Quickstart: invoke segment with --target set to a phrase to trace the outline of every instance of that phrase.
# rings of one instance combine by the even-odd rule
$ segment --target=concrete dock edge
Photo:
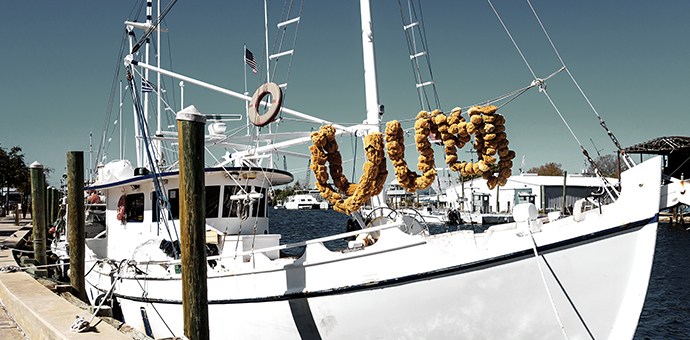
[[[28,274],[24,272],[15,272],[11,273],[0,273],[0,298],[8,313],[21,329],[31,340],[53,339],[77,339],[81,340],[96,339],[131,340],[131,337],[121,333],[112,326],[96,318],[91,322],[91,326],[98,324],[94,329],[81,333],[74,333],[69,329],[78,315],[89,321],[91,315],[54,293]],[[22,218],[19,226],[14,225],[14,218],[6,217],[0,219],[0,244],[10,248],[14,247],[26,230],[30,230],[30,219]],[[10,249],[0,249],[0,267],[17,265]],[[0,340],[13,333],[22,338],[19,331],[8,328],[3,330],[9,334],[0,334]]]
[[[78,315],[88,320],[92,317],[89,314],[68,302],[47,289],[28,274],[21,272],[0,274],[0,297],[8,311],[20,326],[27,336],[32,340],[47,339],[132,339],[121,333],[105,322],[100,322],[94,329],[81,333],[70,332],[70,327]],[[92,326],[98,322],[97,318],[90,322]]]

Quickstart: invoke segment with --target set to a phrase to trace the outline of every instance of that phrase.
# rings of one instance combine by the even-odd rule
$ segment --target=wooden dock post
[[[36,161],[30,165],[32,204],[33,209],[32,216],[33,232],[32,230],[33,239],[34,257],[37,265],[47,265],[46,250],[46,235],[45,208],[45,182],[42,164]]]
[[[83,301],[86,301],[85,280],[84,276],[85,244],[84,184],[83,157],[83,151],[71,151],[66,154],[67,164],[67,183],[68,195],[67,199],[68,213],[67,211],[68,221],[69,249],[70,255],[70,284],[74,291],[75,295]]]
[[[190,106],[177,113],[179,150],[179,171],[180,175],[179,198],[181,241],[181,263],[184,334],[191,340],[202,340],[209,339],[209,329],[207,283],[207,272],[205,242],[205,196],[204,143],[204,130],[206,119],[194,106]]]
[[[53,204],[54,206],[54,194],[53,187],[49,185],[46,189],[46,224],[48,229],[53,225],[54,221]]]

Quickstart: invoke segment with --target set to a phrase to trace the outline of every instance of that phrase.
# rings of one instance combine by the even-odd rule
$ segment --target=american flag
[[[253,73],[258,73],[257,65],[254,57],[252,53],[247,49],[245,49],[245,61],[247,65],[249,65],[252,69]]]
[[[156,86],[148,81],[147,79],[142,79],[142,92],[151,92],[156,91]]]

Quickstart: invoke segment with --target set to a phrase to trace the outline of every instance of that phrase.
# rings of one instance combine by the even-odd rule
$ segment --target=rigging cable
[[[611,195],[608,188],[610,186],[612,191],[616,192],[616,196],[610,196],[615,200],[618,194],[617,190],[609,183],[598,168],[596,164],[591,158],[585,148],[576,136],[554,103],[548,95],[545,84],[543,79],[536,78],[536,75],[524,56],[514,39],[495,8],[491,2],[491,0],[487,0],[493,11],[520,55],[534,78],[532,85],[536,85],[540,87],[540,92],[543,92],[560,117],[563,122],[580,147],[583,154],[593,167],[598,176],[604,181],[606,191]],[[561,70],[565,69],[567,71],[568,71],[564,64]]]
[[[414,25],[419,27],[420,38],[429,73],[430,80],[433,90],[434,97],[437,109],[442,110],[436,89],[435,83],[433,77],[429,52],[426,43],[426,36],[421,9],[421,3],[418,2],[420,19],[416,21],[417,25],[413,23],[408,25],[405,19],[404,11],[400,0],[398,0],[401,16],[406,37],[411,64],[418,89],[417,93],[421,109],[424,110],[424,100],[426,100],[427,106],[427,110],[431,111],[431,107],[427,92],[422,77],[416,50],[416,45],[414,37]],[[408,0],[408,7],[410,14],[410,22],[417,18],[415,8],[412,2]],[[408,32],[408,28],[412,29],[412,33]]]
[[[133,54],[137,52],[141,46],[142,43],[148,39],[151,34],[159,25],[162,20],[167,14],[177,1],[178,0],[171,0],[168,4],[156,19],[151,25],[145,32],[143,36],[139,39],[135,45],[134,45],[130,54]]]
[[[166,193],[158,165],[158,162],[155,162],[150,149],[149,130],[141,109],[141,104],[137,95],[134,84],[134,79],[130,71],[133,67],[131,66],[127,68],[127,79],[130,86],[130,91],[134,103],[141,132],[144,143],[146,154],[149,160],[149,164],[151,165],[152,177],[156,193],[159,206],[164,206],[168,212],[171,211],[171,206]],[[168,224],[168,215],[163,218],[159,215],[158,222],[160,225],[160,220],[162,219],[170,240],[174,240]],[[177,235],[177,231],[174,227],[174,220],[170,220],[173,225],[173,230],[179,243],[179,235]],[[179,255],[179,250],[173,245],[173,248],[176,259]]]
[[[97,151],[96,160],[100,159],[101,152],[105,152],[105,147],[104,145],[107,133],[107,127],[110,120],[110,116],[112,111],[112,107],[115,94],[115,90],[117,87],[117,80],[119,73],[126,40],[128,33],[126,29],[121,43],[120,53],[117,60],[116,65],[116,71],[113,79],[110,96],[106,112],[106,116],[99,146],[99,150]],[[94,169],[89,169],[90,173]],[[114,127],[113,132],[114,134]]]
[[[611,131],[607,127],[604,121],[600,116],[597,111],[571,73],[566,67],[560,55],[551,39],[546,30],[540,19],[529,0],[526,0],[540,25],[543,31],[550,43],[554,51],[562,65],[566,70],[571,79],[578,89],[588,104],[599,120],[601,125],[606,131],[608,135],[614,144],[619,150],[619,153],[623,155],[624,160],[630,169],[635,165],[635,164],[628,154],[624,152],[618,141]]]

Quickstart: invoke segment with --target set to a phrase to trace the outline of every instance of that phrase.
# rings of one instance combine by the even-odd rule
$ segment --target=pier
[[[78,315],[87,320],[92,317],[88,312],[74,305],[47,288],[32,276],[24,271],[16,272],[0,272],[0,300],[4,307],[0,312],[0,336],[3,340],[46,339],[113,339],[132,340],[132,336],[125,335],[106,322],[99,322],[96,318],[91,324],[91,329],[80,333],[72,332],[70,328]],[[32,228],[30,215],[19,219],[19,226],[15,226],[15,216],[9,214],[0,218],[0,245],[4,245],[0,251],[0,268],[7,266],[17,266],[10,248],[12,243],[16,244],[24,234]]]

